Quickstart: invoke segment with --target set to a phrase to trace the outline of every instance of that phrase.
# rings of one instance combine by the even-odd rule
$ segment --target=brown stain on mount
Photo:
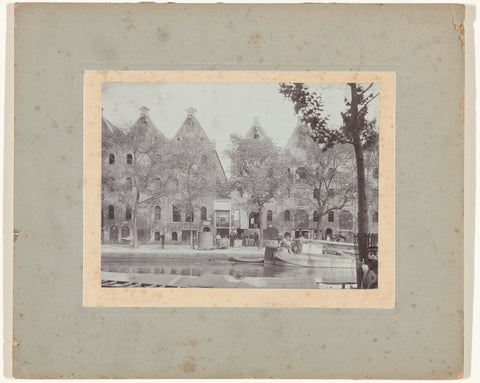
[[[196,367],[195,358],[191,356],[187,357],[189,358],[184,359],[183,363],[180,366],[183,372],[188,374],[189,373],[193,373],[196,371]]]

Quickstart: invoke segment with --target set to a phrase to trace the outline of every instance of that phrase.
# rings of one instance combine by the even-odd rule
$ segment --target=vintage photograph
[[[379,83],[311,83],[109,82],[102,84],[101,239],[101,283],[103,288],[177,288],[375,289],[378,285],[378,263]]]

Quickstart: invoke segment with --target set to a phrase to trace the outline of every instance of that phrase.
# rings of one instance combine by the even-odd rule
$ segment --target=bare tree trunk
[[[319,215],[316,227],[316,235],[315,239],[321,239],[320,237],[321,221],[321,216],[319,213]]]
[[[190,246],[193,250],[194,246],[193,241],[192,222],[193,214],[189,213],[191,214],[190,219],[189,227],[190,233]]]
[[[263,241],[263,231],[262,224],[263,226],[262,213],[262,208],[260,208],[258,214],[258,219],[260,232],[259,237],[258,247],[259,249],[262,247]]]
[[[353,133],[353,144],[355,153],[357,172],[357,180],[358,212],[358,235],[357,240],[359,252],[359,257],[357,267],[357,288],[362,288],[361,283],[363,274],[360,263],[365,261],[366,257],[366,242],[364,239],[366,233],[368,233],[368,209],[366,193],[365,167],[360,135],[360,130],[358,126],[358,96],[356,84],[349,84],[351,88],[351,101],[350,116],[351,130]]]
[[[137,228],[137,208],[134,208],[133,211],[133,237],[132,244],[133,248],[138,248],[139,246]]]
[[[357,173],[357,180],[358,212],[358,233],[362,234],[364,233],[368,233],[368,209],[366,191],[366,187],[365,168],[363,152],[358,124],[358,101],[357,86],[354,84],[350,84],[352,100],[351,103],[351,131],[354,132],[353,144],[355,153]],[[362,261],[366,249],[361,249],[365,246],[358,244]]]

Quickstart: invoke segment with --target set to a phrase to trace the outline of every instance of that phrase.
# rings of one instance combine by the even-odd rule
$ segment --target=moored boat
[[[228,260],[230,261],[240,263],[264,263],[264,258],[262,257],[245,257],[237,256],[233,256]]]
[[[356,268],[356,260],[354,255],[343,252],[334,253],[324,251],[324,246],[323,241],[310,241],[306,243],[295,242],[290,251],[285,247],[273,247],[267,246],[265,250],[264,261],[267,264],[272,264],[286,266],[308,267],[319,268]]]

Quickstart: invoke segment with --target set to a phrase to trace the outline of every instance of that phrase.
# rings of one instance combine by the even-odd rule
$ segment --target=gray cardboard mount
[[[286,5],[26,4],[15,5],[15,72],[14,223],[17,234],[14,252],[13,375],[19,378],[359,378],[435,379],[460,377],[463,373],[463,126],[462,100],[464,96],[463,5]],[[395,309],[191,308],[95,308],[82,306],[83,108],[83,69],[153,70],[244,70],[395,71],[397,87],[396,153],[395,282]]]

